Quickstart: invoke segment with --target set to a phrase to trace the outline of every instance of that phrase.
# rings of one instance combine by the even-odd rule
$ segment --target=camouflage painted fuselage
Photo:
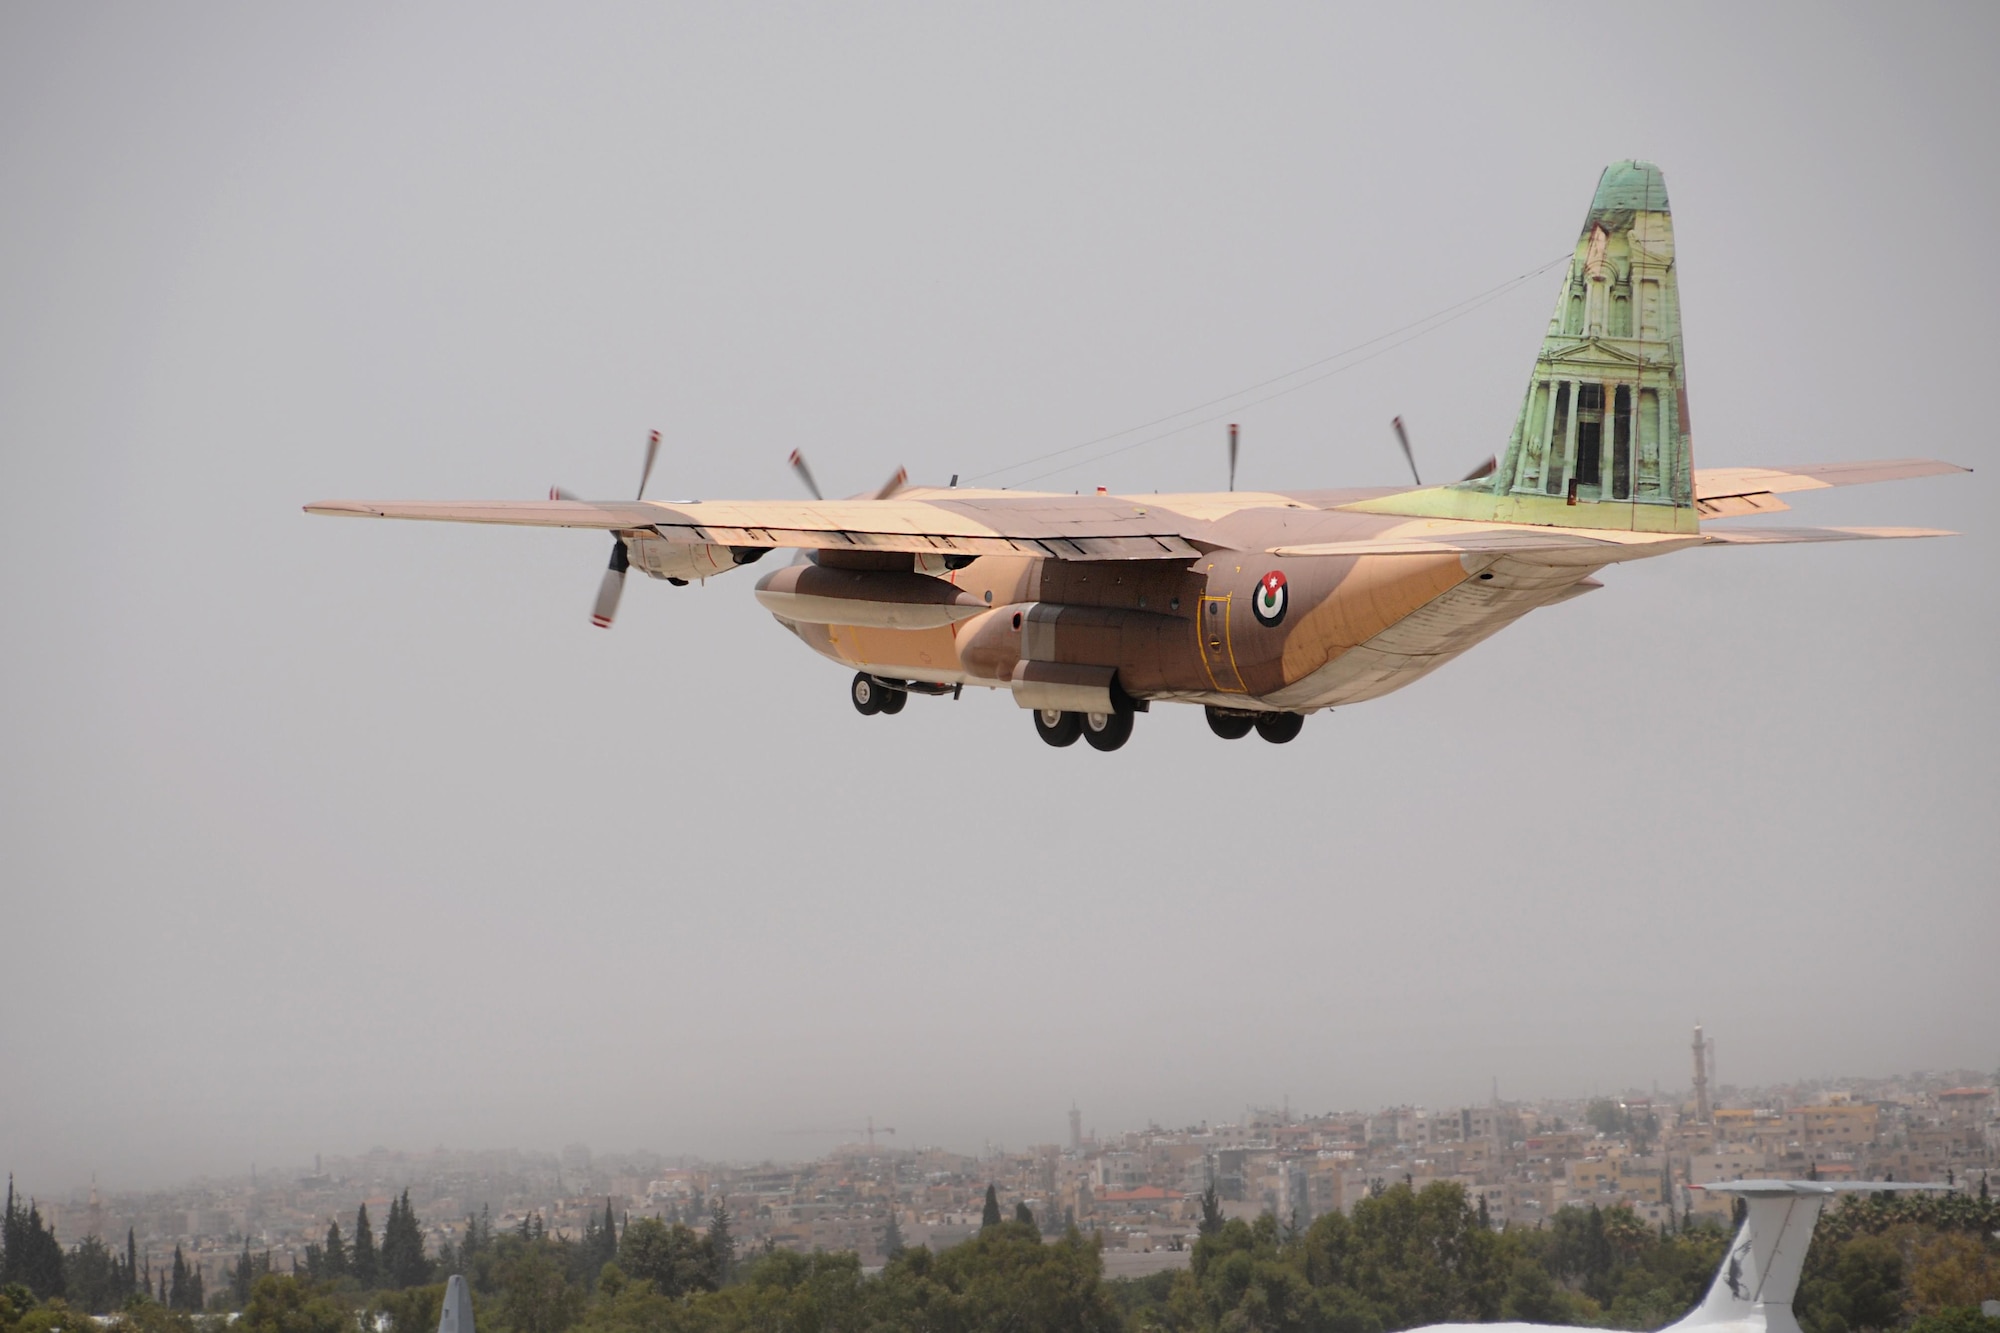
[[[1422,521],[1336,511],[1375,492],[1301,492],[1127,497],[1125,502],[1180,515],[1182,530],[1200,529],[1210,550],[1193,560],[1095,562],[991,556],[936,574],[988,608],[955,623],[914,630],[779,619],[815,650],[856,670],[890,679],[1008,688],[1033,662],[1107,669],[1133,698],[1204,703],[1245,710],[1307,711],[1374,698],[1413,681],[1531,610],[1586,591],[1594,564],[1553,567],[1490,554],[1273,555],[1273,547],[1372,540],[1427,525]],[[859,593],[875,571],[909,570],[911,557],[841,558],[822,551],[818,561],[855,569]],[[1283,604],[1259,614],[1258,597],[1274,573],[1282,578]]]

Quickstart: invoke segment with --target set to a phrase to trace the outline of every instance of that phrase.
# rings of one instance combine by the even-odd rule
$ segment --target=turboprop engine
[[[762,558],[767,552],[766,548],[671,542],[655,536],[639,534],[624,541],[630,564],[652,577],[664,579],[679,585],[708,578]]]

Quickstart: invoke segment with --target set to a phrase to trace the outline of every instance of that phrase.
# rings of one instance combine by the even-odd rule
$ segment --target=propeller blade
[[[554,500],[573,501],[580,500],[580,496],[560,486],[551,486],[549,493],[549,499]]]
[[[596,627],[608,629],[613,623],[629,563],[629,558],[624,542],[614,537],[614,546],[608,567],[601,583],[591,619]]]
[[[1469,481],[1491,476],[1497,469],[1497,457],[1491,455],[1461,480]]]
[[[1401,417],[1397,416],[1393,420],[1393,427],[1412,471],[1413,478],[1418,486],[1423,486],[1415,461],[1412,448]]]
[[[879,500],[890,498],[904,487],[907,481],[907,472],[905,468],[899,467],[883,486],[874,494],[873,498]]]
[[[795,449],[790,454],[789,465],[800,478],[814,499],[823,500],[824,496],[802,454],[799,450]]]
[[[1237,424],[1233,423],[1229,425],[1228,446],[1228,463],[1229,491],[1234,492],[1239,450],[1239,429]]]
[[[647,484],[661,445],[661,438],[659,430],[652,430],[649,436],[641,478],[635,499],[642,499]]]

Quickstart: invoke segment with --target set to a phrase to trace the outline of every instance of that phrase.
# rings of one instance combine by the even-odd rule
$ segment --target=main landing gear
[[[850,697],[857,711],[865,715],[900,713],[907,700],[907,691],[890,687],[866,673],[857,673],[851,682]]]
[[[1064,747],[1074,744],[1079,738],[1084,739],[1092,748],[1107,752],[1119,749],[1129,740],[1133,730],[1134,714],[1130,711],[1115,711],[1111,713],[1083,713],[1054,710],[1036,710],[1033,715],[1037,732],[1043,741],[1051,746]]]
[[[1305,715],[1291,712],[1253,712],[1219,709],[1211,704],[1205,708],[1206,721],[1212,732],[1223,739],[1234,740],[1244,738],[1253,728],[1267,742],[1278,744],[1287,743],[1300,735]]]

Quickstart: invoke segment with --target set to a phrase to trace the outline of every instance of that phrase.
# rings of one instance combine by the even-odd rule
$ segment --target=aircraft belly
[[[1334,707],[1380,697],[1414,682],[1537,608],[1565,600],[1594,585],[1590,569],[1545,566],[1503,557],[1481,571],[1492,578],[1471,578],[1407,614],[1303,678],[1263,698],[1267,705],[1290,709]]]
[[[949,683],[965,678],[958,658],[953,630],[948,626],[914,630],[901,630],[849,625],[825,625],[829,655],[860,670]]]

